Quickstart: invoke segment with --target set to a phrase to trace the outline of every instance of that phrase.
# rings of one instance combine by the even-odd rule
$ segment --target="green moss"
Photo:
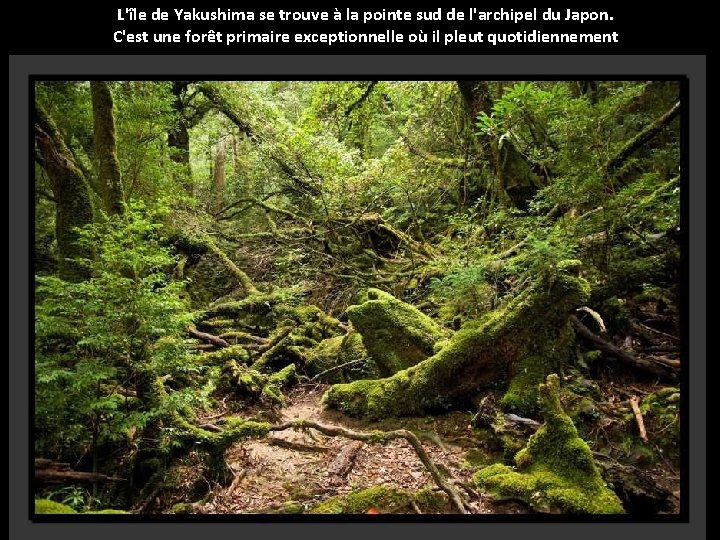
[[[80,514],[69,506],[47,499],[35,499],[35,514]],[[128,512],[122,510],[110,509],[105,509],[101,510],[83,512],[83,514],[127,514]]]
[[[245,397],[256,398],[261,394],[262,390],[267,383],[268,377],[261,373],[244,365],[240,365],[235,360],[231,360],[224,365],[222,372],[222,381],[224,386]]]
[[[558,375],[549,375],[545,384],[539,386],[539,402],[546,423],[530,438],[526,447],[516,454],[515,460],[520,473],[505,465],[496,464],[478,471],[473,478],[478,486],[500,496],[521,498],[540,511],[589,514],[623,513],[622,504],[616,495],[605,484],[598,471],[588,446],[579,436],[573,423],[561,406],[559,397],[560,391]]]
[[[242,345],[231,345],[231,346],[203,355],[204,358],[212,363],[219,364],[223,364],[231,360],[243,364],[247,363],[251,357],[249,353]]]
[[[348,308],[347,314],[354,327],[362,336],[362,340],[368,352],[375,362],[381,374],[387,376],[414,365],[432,355],[435,342],[445,337],[446,332],[431,319],[416,308],[397,299],[389,294],[377,289],[369,289],[367,302]]]
[[[202,322],[202,326],[211,329],[222,329],[230,327],[233,327],[236,323],[234,319],[225,319],[215,318],[217,319],[206,320]]]
[[[102,510],[85,512],[85,514],[129,514],[129,512],[121,510],[113,509],[106,509]]]
[[[189,503],[178,503],[173,506],[170,510],[170,514],[192,514],[196,512],[193,505]]]
[[[463,466],[467,468],[474,468],[482,466],[486,466],[492,462],[492,457],[486,452],[477,448],[471,448],[467,450],[463,464],[462,462]]]
[[[268,511],[265,513],[276,514],[300,514],[304,513],[305,509],[304,505],[297,501],[287,501],[278,506],[278,507]]]
[[[295,364],[290,364],[281,370],[269,376],[268,380],[268,384],[281,388],[287,387],[297,381],[297,376]]]
[[[344,336],[331,337],[322,341],[308,353],[308,362],[305,369],[311,376],[320,374],[335,367],[353,362],[355,363],[343,368],[333,370],[321,376],[320,381],[332,383],[345,382],[360,378],[373,378],[379,375],[364,345],[360,334],[353,330]]]
[[[428,489],[417,492],[413,492],[382,486],[375,486],[370,488],[352,492],[348,494],[329,498],[312,509],[309,513],[316,514],[364,514],[373,507],[381,513],[414,513],[413,502],[426,513],[441,511],[445,505],[445,500],[443,496]]]
[[[537,391],[538,385],[542,383],[547,375],[550,368],[545,358],[538,356],[531,355],[521,360],[515,368],[516,372],[510,383],[507,391],[504,395],[501,401],[504,408],[510,411],[522,414],[528,414],[536,411],[537,405]]]
[[[274,373],[267,378],[267,382],[262,390],[262,395],[271,401],[280,405],[284,404],[285,399],[281,391],[281,389],[285,388],[297,381],[297,376],[295,364],[290,364],[278,372]]]
[[[35,499],[35,503],[34,508],[35,514],[78,514],[75,510],[69,506],[47,499]]]
[[[442,410],[463,404],[506,373],[508,366],[541,350],[560,355],[560,347],[556,353],[552,352],[553,344],[567,335],[568,312],[586,302],[589,292],[588,285],[583,279],[561,275],[551,285],[541,282],[527,289],[507,303],[503,308],[489,314],[478,322],[468,324],[454,335],[439,352],[416,365],[379,380],[365,380],[333,385],[323,397],[324,404],[352,415],[374,418],[416,415]]]

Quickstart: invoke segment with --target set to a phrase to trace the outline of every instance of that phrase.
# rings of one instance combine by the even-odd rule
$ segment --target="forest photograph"
[[[31,519],[85,521],[138,519],[296,521],[531,520],[655,520],[684,513],[685,407],[687,382],[685,228],[682,212],[685,96],[679,80],[60,80],[31,80],[33,335],[31,371]]]

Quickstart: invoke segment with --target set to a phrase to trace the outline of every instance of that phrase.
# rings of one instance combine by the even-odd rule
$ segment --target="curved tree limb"
[[[453,485],[444,478],[423,447],[417,436],[408,430],[402,429],[391,431],[375,431],[368,433],[349,430],[338,426],[330,426],[307,420],[299,420],[270,426],[268,431],[283,431],[289,429],[314,429],[327,436],[337,436],[368,443],[383,443],[399,439],[404,439],[409,443],[426,469],[429,473],[438,487],[447,494],[452,504],[460,513],[465,514],[469,513],[465,502]]]
[[[600,350],[622,362],[627,365],[666,380],[677,381],[677,376],[669,365],[651,361],[633,356],[620,348],[596,335],[590,330],[576,317],[573,314],[570,319],[577,332],[584,338],[590,342]]]
[[[630,156],[656,135],[677,116],[680,111],[681,106],[681,102],[677,101],[668,111],[648,125],[629,141],[628,141],[613,159],[608,163],[607,168],[608,173],[612,173],[618,169]]]

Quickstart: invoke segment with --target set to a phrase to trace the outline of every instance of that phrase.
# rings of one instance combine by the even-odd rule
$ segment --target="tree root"
[[[677,375],[667,363],[654,362],[646,359],[638,358],[628,353],[611,343],[596,335],[573,315],[570,319],[577,332],[596,347],[607,354],[614,357],[623,363],[634,368],[654,375],[664,380],[677,381]]]
[[[404,439],[409,443],[426,469],[430,474],[438,488],[447,494],[452,505],[462,514],[469,514],[468,504],[450,482],[444,478],[438,468],[432,461],[423,447],[418,437],[408,430],[402,429],[391,431],[374,431],[370,433],[358,432],[335,426],[329,426],[306,420],[299,420],[270,426],[269,432],[282,431],[289,429],[314,429],[327,436],[342,437],[368,443],[383,443],[398,439]]]

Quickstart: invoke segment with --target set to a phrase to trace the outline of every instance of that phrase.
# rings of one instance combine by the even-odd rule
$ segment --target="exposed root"
[[[444,478],[436,465],[432,462],[419,439],[412,432],[403,429],[391,431],[374,431],[370,433],[358,432],[335,426],[329,426],[306,420],[299,420],[270,426],[268,431],[283,431],[289,429],[314,429],[327,436],[338,436],[368,443],[383,443],[398,439],[404,439],[409,443],[426,469],[430,474],[438,488],[447,494],[452,505],[462,514],[469,514],[468,504],[450,482]]]

